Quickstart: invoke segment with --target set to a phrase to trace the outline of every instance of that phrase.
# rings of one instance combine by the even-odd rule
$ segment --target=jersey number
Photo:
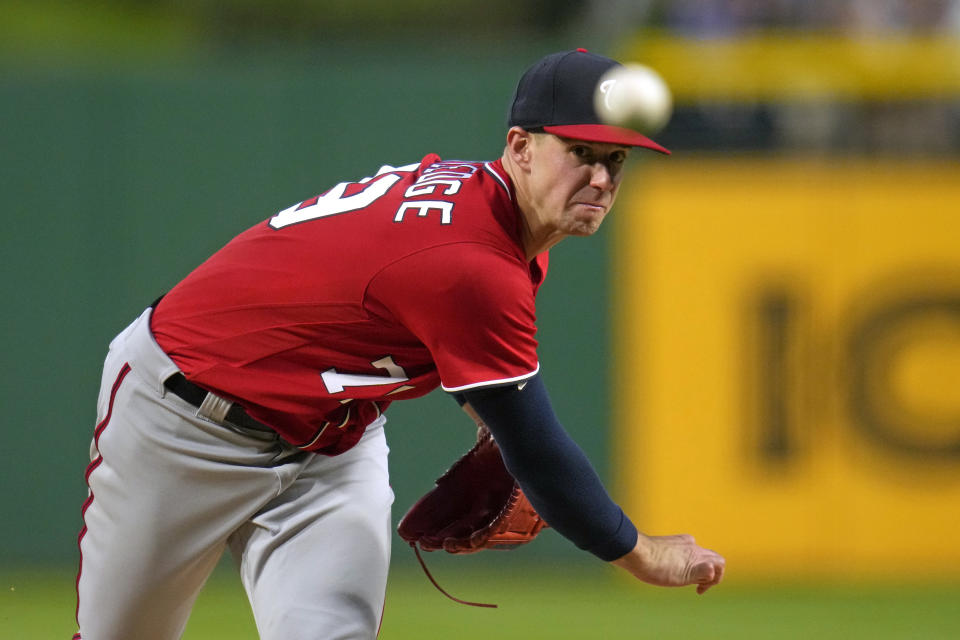
[[[324,384],[329,394],[336,394],[344,391],[346,387],[372,386],[403,383],[410,379],[402,367],[396,364],[391,356],[387,356],[371,363],[374,367],[385,370],[389,376],[378,376],[340,373],[334,368],[323,371],[321,375]]]
[[[287,226],[321,218],[366,208],[379,198],[386,194],[392,186],[402,179],[398,173],[415,171],[420,164],[412,164],[399,167],[383,166],[375,176],[364,178],[357,183],[343,182],[321,195],[283,210],[270,219],[269,226],[274,229],[280,229]],[[348,196],[343,195],[351,184],[365,184],[365,188]]]

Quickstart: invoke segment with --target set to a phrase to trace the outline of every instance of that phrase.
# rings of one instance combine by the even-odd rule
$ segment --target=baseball
[[[633,129],[645,135],[651,135],[664,128],[672,113],[672,96],[669,88],[661,76],[653,69],[644,65],[633,63],[612,69],[602,76],[595,91],[594,102],[597,113],[601,120],[607,124]]]

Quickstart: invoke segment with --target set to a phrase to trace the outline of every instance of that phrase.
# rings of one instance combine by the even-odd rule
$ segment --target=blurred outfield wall
[[[626,194],[616,221],[613,299],[616,303],[616,467],[630,510],[650,533],[690,532],[727,555],[731,575],[784,579],[788,577],[922,579],[933,576],[954,579],[960,562],[956,531],[960,528],[960,157],[918,153],[907,128],[889,153],[832,155],[816,149],[803,153],[674,155],[669,163],[646,166]],[[824,103],[866,100],[886,104],[960,96],[960,43],[951,40],[891,38],[860,42],[827,37],[767,37],[689,41],[669,39],[638,41],[627,55],[661,67],[681,101]]]

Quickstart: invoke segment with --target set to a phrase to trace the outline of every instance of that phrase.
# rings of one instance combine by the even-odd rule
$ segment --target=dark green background
[[[506,112],[517,77],[530,62],[553,49],[549,43],[480,52],[380,45],[376,48],[344,47],[246,59],[223,53],[186,62],[89,68],[62,64],[31,68],[0,68],[0,184],[3,206],[4,299],[2,398],[5,420],[0,562],[7,566],[73,561],[86,487],[83,481],[101,366],[109,340],[157,296],[241,230],[342,180],[372,175],[381,164],[413,163],[432,150],[447,158],[493,159],[501,152]],[[606,228],[595,239],[570,241],[554,249],[550,273],[538,304],[542,369],[561,418],[606,478],[608,410],[608,316],[607,233]],[[396,519],[473,440],[473,425],[441,391],[422,399],[394,405],[387,414]],[[571,553],[573,547],[551,531],[523,552],[527,558]]]

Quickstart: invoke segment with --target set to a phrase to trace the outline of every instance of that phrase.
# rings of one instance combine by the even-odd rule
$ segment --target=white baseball
[[[602,76],[595,91],[594,102],[597,113],[603,123],[633,129],[647,135],[651,135],[662,129],[671,117],[673,101],[670,90],[663,78],[653,69],[644,65],[633,63],[611,69]]]

